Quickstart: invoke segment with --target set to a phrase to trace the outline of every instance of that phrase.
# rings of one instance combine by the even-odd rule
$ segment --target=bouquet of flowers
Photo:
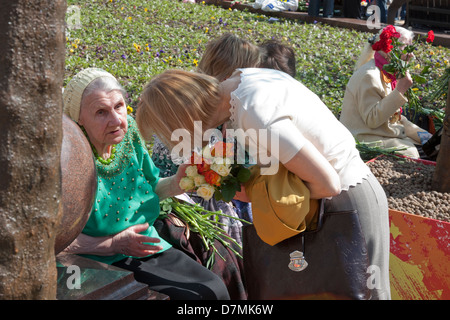
[[[218,200],[223,200],[228,202],[235,196],[236,192],[241,190],[241,184],[247,181],[250,177],[250,170],[244,166],[234,162],[234,143],[227,143],[219,141],[211,147],[208,146],[203,149],[201,153],[193,152],[190,164],[186,169],[186,177],[183,177],[180,182],[180,188],[186,191],[196,191],[197,195],[206,200],[210,200],[213,196]]]
[[[412,54],[416,48],[415,47],[414,43],[410,45],[406,45],[399,41],[400,35],[392,25],[385,27],[380,35],[380,40],[376,42],[371,46],[374,51],[382,51],[389,54],[389,63],[383,66],[383,70],[397,78],[405,76],[407,72],[412,66],[412,62],[401,58],[407,55]],[[406,94],[408,101],[409,108],[414,110],[416,116],[421,108],[421,104],[419,99],[412,88],[409,88]],[[414,82],[419,84],[423,84],[427,82],[427,80],[424,76],[429,72],[429,68],[427,65],[420,74],[410,74]],[[430,44],[434,41],[434,33],[431,29],[427,35],[426,42]]]

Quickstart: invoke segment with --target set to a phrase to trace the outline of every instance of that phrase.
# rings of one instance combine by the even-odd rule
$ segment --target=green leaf
[[[232,183],[228,183],[224,184],[221,190],[222,196],[224,201],[227,202],[232,200],[236,193],[236,189],[237,191],[240,186],[237,183],[233,181]]]
[[[392,74],[396,72],[397,71],[395,67],[391,64],[386,64],[388,65],[384,65],[383,68],[385,71]]]
[[[247,168],[241,167],[237,175],[237,179],[242,183],[242,182],[246,182],[250,179],[251,175],[251,171]]]
[[[216,201],[224,200],[222,193],[220,190],[216,190],[214,194],[214,197]]]
[[[430,67],[428,64],[427,66],[425,66],[421,72],[421,76],[422,75],[429,73]]]
[[[423,84],[427,82],[427,79],[424,77],[420,75],[414,74],[413,73],[412,77],[414,81],[415,82],[419,84]]]

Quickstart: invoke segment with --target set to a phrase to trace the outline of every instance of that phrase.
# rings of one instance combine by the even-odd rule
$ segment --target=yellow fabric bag
[[[277,173],[273,175],[261,175],[259,166],[254,166],[250,169],[252,173],[251,177],[245,185],[246,193],[252,203],[252,207],[253,223],[258,235],[263,241],[272,246],[286,239],[296,235],[306,230],[314,229],[317,224],[317,215],[319,208],[319,200],[311,200],[309,190],[300,178],[289,171],[280,163],[279,168]]]

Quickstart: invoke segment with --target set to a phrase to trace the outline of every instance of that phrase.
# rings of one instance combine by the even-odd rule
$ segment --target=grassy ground
[[[84,68],[94,66],[103,68],[116,76],[128,91],[128,104],[134,108],[138,100],[139,93],[146,82],[154,75],[168,68],[180,68],[188,70],[194,70],[204,51],[205,46],[208,41],[225,33],[230,32],[256,43],[272,38],[276,38],[295,48],[297,56],[297,79],[301,81],[323,100],[335,115],[339,114],[346,85],[353,71],[353,67],[362,47],[371,34],[317,24],[310,24],[282,19],[273,23],[269,17],[252,13],[226,9],[204,4],[189,4],[176,0],[69,0],[67,4],[77,6],[68,15],[66,66],[66,83],[75,74]],[[433,86],[435,80],[449,65],[450,50],[446,48],[428,46],[424,43],[420,43],[416,52],[418,72],[424,65],[432,65],[428,83],[416,87],[420,95],[427,96]],[[431,106],[443,107],[445,103],[443,98],[426,103]],[[78,19],[79,29],[72,23]]]

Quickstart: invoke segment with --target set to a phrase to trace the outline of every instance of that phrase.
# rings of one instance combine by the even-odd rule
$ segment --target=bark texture
[[[65,0],[14,0],[0,0],[0,104],[0,299],[56,299],[56,268],[54,252],[55,232],[61,212],[61,178],[60,161],[62,134],[62,88],[64,73],[64,35],[64,23],[67,4]]]
[[[441,138],[440,149],[436,161],[436,169],[433,177],[432,188],[437,191],[442,192],[450,192],[450,81],[447,96],[447,100],[444,120],[443,125],[443,132]]]

